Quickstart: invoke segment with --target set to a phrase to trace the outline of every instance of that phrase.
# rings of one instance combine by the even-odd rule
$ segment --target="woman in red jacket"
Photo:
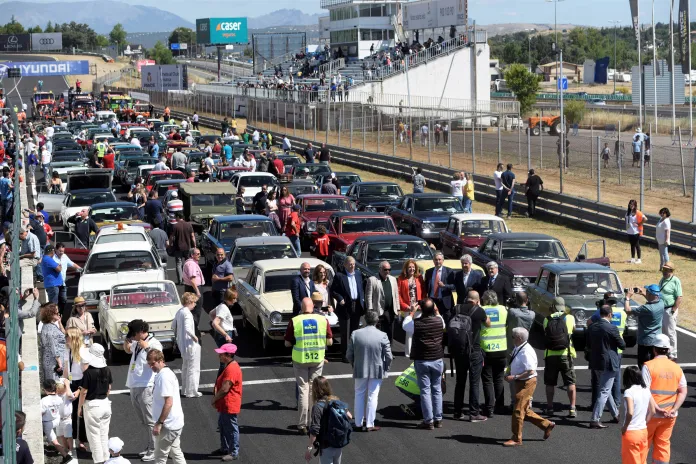
[[[419,302],[425,297],[425,283],[415,260],[410,259],[405,262],[401,273],[397,279],[400,304],[401,319],[414,309],[419,309]],[[405,344],[405,356],[409,358],[411,345],[412,336],[406,333]],[[419,318],[421,315],[420,309],[416,311],[415,318]]]

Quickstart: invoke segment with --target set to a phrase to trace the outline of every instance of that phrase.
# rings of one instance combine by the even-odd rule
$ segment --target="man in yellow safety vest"
[[[504,392],[504,380],[506,364],[507,346],[506,326],[507,320],[507,311],[505,306],[498,304],[497,294],[491,290],[484,292],[482,299],[483,307],[491,325],[482,325],[480,335],[480,345],[484,355],[484,361],[481,376],[485,404],[482,411],[485,416],[492,418],[494,413],[501,415],[505,413]]]
[[[299,422],[297,427],[300,434],[307,435],[312,405],[311,386],[314,378],[322,375],[326,346],[331,346],[333,336],[330,326],[326,317],[320,314],[313,314],[314,306],[310,297],[302,299],[300,314],[294,317],[287,326],[285,337],[285,345],[292,348],[292,361],[298,389],[298,400]]]
[[[414,362],[409,367],[398,376],[395,382],[395,386],[406,396],[413,401],[412,405],[403,404],[399,405],[401,409],[407,416],[415,418],[421,418],[422,416],[420,404],[420,389],[418,385]]]

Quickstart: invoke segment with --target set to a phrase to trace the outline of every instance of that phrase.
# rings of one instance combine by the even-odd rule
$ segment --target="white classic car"
[[[166,271],[163,261],[158,252],[151,242],[147,241],[120,241],[93,245],[78,284],[78,294],[86,299],[87,311],[96,311],[100,298],[108,294],[113,285],[128,284],[153,281],[162,281],[166,279],[165,275]]]
[[[238,302],[242,310],[242,323],[245,328],[252,326],[261,334],[263,350],[269,350],[273,340],[279,341],[283,339],[288,323],[292,317],[292,309],[293,305],[290,287],[292,279],[298,275],[302,263],[308,262],[313,270],[319,264],[323,265],[327,270],[329,282],[333,279],[334,273],[333,268],[326,262],[313,258],[288,258],[256,261],[249,271],[247,276],[242,278],[237,277]],[[332,329],[336,328],[334,338],[338,338],[337,318],[333,314],[329,319]]]
[[[128,323],[135,319],[141,319],[149,324],[149,331],[163,346],[163,350],[173,349],[175,335],[171,327],[177,311],[182,307],[175,284],[170,281],[146,281],[130,284],[116,285],[112,287],[109,294],[100,296],[98,307],[99,330],[109,363],[113,361],[118,357],[119,351],[124,351],[124,345],[128,331]]]

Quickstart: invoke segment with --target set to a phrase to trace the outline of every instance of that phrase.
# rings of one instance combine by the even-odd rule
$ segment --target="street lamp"
[[[558,43],[557,22],[557,5],[560,1],[561,2],[566,0],[544,0],[547,2],[552,2],[554,5],[554,21],[555,41],[555,45],[559,50],[560,48],[560,44]],[[559,62],[557,58],[556,63],[556,79],[558,82],[558,64]]]
[[[622,21],[618,20],[609,20],[608,22],[613,24],[614,26],[614,62],[615,69],[613,82],[614,80],[614,94],[616,94],[616,82],[618,69],[617,60],[617,25]]]

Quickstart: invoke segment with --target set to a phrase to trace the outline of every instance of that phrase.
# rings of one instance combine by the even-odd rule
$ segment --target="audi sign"
[[[62,33],[32,33],[31,36],[32,51],[43,51],[60,50],[63,48],[62,41]]]
[[[31,41],[30,34],[2,34],[0,37],[0,51],[5,52],[25,52],[31,50],[30,43]]]

